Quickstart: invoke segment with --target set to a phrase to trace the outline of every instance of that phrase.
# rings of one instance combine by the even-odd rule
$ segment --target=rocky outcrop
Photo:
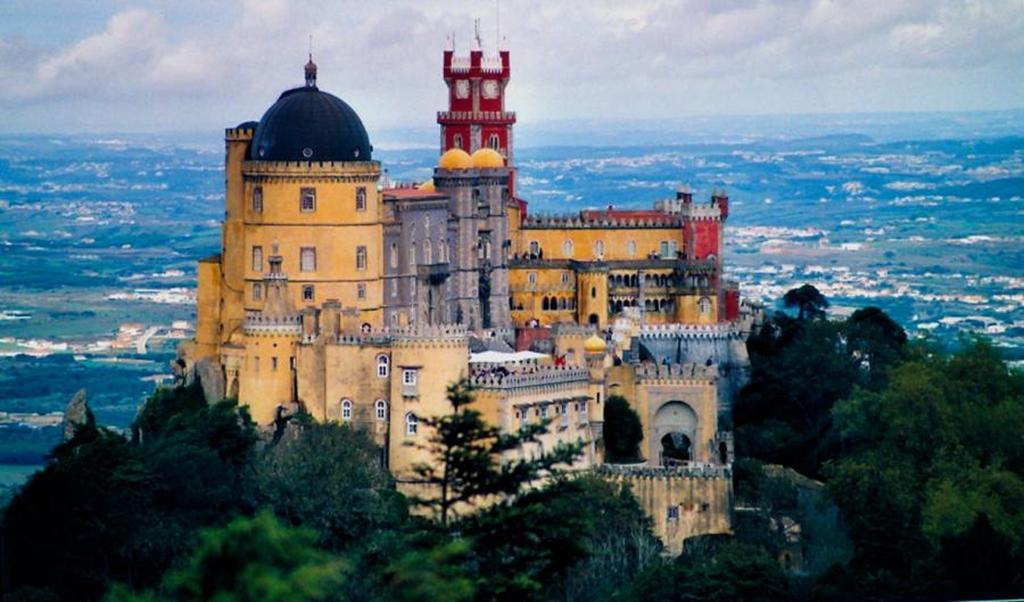
[[[67,441],[73,438],[78,428],[84,426],[93,422],[93,416],[88,404],[86,391],[82,388],[72,398],[69,402],[65,410],[62,422],[63,440]]]

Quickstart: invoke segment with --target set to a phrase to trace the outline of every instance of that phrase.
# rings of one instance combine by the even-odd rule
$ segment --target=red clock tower
[[[440,153],[456,147],[471,153],[482,147],[489,147],[499,152],[511,167],[513,158],[512,127],[516,120],[515,113],[505,111],[505,91],[510,78],[509,51],[500,49],[497,56],[484,56],[478,32],[473,47],[468,56],[455,56],[454,43],[449,38],[449,44],[443,55],[443,76],[448,88],[449,110],[438,112],[437,119],[441,132]]]

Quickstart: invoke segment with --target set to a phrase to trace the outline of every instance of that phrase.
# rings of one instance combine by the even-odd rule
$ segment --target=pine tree
[[[544,452],[531,459],[506,460],[502,457],[504,453],[518,449],[525,444],[537,443],[539,437],[547,432],[548,421],[524,425],[517,433],[504,433],[499,427],[487,423],[480,412],[469,407],[473,402],[473,389],[468,380],[462,379],[448,387],[447,397],[452,409],[451,413],[421,420],[431,431],[428,444],[419,446],[427,450],[435,457],[435,462],[419,464],[413,467],[419,484],[428,485],[437,495],[415,498],[413,503],[432,509],[438,521],[446,527],[453,517],[453,508],[462,504],[473,505],[475,501],[494,496],[514,497],[533,481],[558,473],[558,466],[572,463],[582,451],[583,443],[559,444],[549,452]]]

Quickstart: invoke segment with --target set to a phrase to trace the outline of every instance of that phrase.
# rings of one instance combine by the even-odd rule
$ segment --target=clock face
[[[482,85],[482,93],[484,97],[489,99],[496,98],[499,90],[497,81],[492,80],[485,80]]]
[[[469,90],[470,88],[468,80],[457,80],[455,88],[456,97],[464,99],[469,97]]]

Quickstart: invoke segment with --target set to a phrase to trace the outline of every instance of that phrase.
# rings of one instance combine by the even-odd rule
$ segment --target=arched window
[[[542,310],[546,311],[549,310],[549,304],[548,299],[547,297],[543,297],[542,302]]]
[[[574,249],[573,242],[570,240],[565,240],[563,243],[563,256],[566,258],[573,258]]]
[[[635,240],[631,240],[627,242],[626,250],[628,257],[634,257],[636,254],[637,246]]]
[[[375,403],[376,419],[381,422],[385,421],[387,416],[387,404],[383,399],[378,399]]]
[[[602,240],[599,240],[594,243],[594,250],[595,258],[599,259],[603,258],[605,250],[604,243]]]
[[[453,148],[463,149],[463,139],[460,133],[453,136]]]
[[[597,292],[596,287],[592,287],[591,290],[591,296],[592,298],[596,298],[597,296]]]
[[[353,405],[351,400],[347,399],[343,399],[341,405],[341,417],[343,421],[351,421],[352,417],[352,413]]]
[[[416,265],[416,244],[414,239],[410,244],[408,251],[408,258],[409,266],[410,270],[415,269]]]
[[[491,134],[489,138],[489,147],[497,151],[500,147],[500,140],[498,134]]]
[[[423,250],[424,262],[429,265],[433,263],[433,255],[431,241],[427,239],[423,241]]]
[[[356,269],[362,271],[367,269],[367,248],[364,246],[357,246],[356,251]]]
[[[377,367],[377,376],[380,378],[387,378],[389,375],[389,358],[386,354],[381,354],[376,357]]]
[[[395,241],[390,244],[389,263],[391,268],[398,268],[398,245]]]
[[[699,313],[702,315],[706,315],[710,313],[711,309],[711,304],[710,300],[706,297],[702,297],[698,303]]]
[[[414,436],[417,434],[418,426],[418,420],[417,416],[413,412],[407,413],[405,418],[406,426],[406,436]]]

